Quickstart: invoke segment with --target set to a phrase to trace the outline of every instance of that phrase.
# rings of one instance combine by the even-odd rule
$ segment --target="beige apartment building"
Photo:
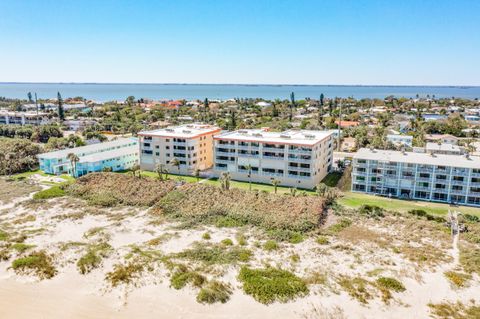
[[[203,170],[207,169],[213,166],[213,136],[220,133],[221,129],[215,126],[204,124],[189,124],[172,127],[169,127],[151,131],[145,131],[138,134],[139,138],[140,156],[140,165],[142,170],[154,171],[157,164],[163,164],[171,173],[188,174],[192,174],[196,169]],[[181,165],[179,167],[172,165],[172,161],[175,157]]]
[[[333,157],[333,140],[332,133],[327,131],[320,131],[294,130],[282,132],[270,132],[266,129],[256,129],[254,130],[240,130],[221,134],[214,137],[215,147],[214,151],[215,171],[218,176],[223,172],[229,172],[232,179],[236,180],[270,184],[274,178],[279,181],[281,185],[309,189],[314,188],[328,173],[332,167]]]

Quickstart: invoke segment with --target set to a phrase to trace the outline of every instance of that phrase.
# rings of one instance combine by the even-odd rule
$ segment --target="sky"
[[[480,85],[480,0],[266,0],[150,0],[84,0],[80,1],[62,0],[0,0],[0,82],[86,82],[119,83],[192,83],[398,85]]]

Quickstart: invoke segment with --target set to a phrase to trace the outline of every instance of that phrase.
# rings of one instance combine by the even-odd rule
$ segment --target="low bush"
[[[17,252],[22,253],[23,253],[32,248],[37,247],[34,245],[30,245],[22,243],[14,243],[10,248],[17,251]]]
[[[274,229],[276,230],[271,230],[267,232],[268,236],[278,241],[285,242],[289,242],[293,244],[296,244],[301,242],[304,240],[304,236],[299,232],[286,229]]]
[[[196,244],[193,248],[184,250],[184,251],[174,254],[173,253],[173,257],[178,258],[201,262],[209,265],[216,264],[233,264],[239,262],[246,262],[250,260],[252,253],[250,250],[236,246],[227,248],[224,245],[220,244],[205,246],[207,245]]]
[[[218,281],[210,281],[200,290],[197,296],[197,302],[202,303],[212,304],[217,302],[226,303],[229,299],[232,292],[231,288],[228,285]]]
[[[452,283],[454,287],[458,288],[462,288],[466,287],[469,280],[471,280],[472,276],[471,274],[462,273],[453,271],[448,271],[444,273],[445,277]]]
[[[78,178],[75,183],[71,185],[67,188],[67,192],[73,195],[87,200],[91,204],[103,206],[113,206],[118,204],[136,206],[151,206],[158,202],[161,198],[175,187],[175,181],[161,181],[149,178],[139,178],[125,174],[109,173],[92,173]]]
[[[373,205],[362,205],[359,209],[359,213],[368,217],[373,218],[381,218],[385,216],[383,208]]]
[[[352,220],[347,218],[341,218],[337,223],[330,226],[322,232],[328,235],[334,235],[339,233],[339,232],[352,225]]]
[[[265,250],[270,251],[278,249],[278,245],[276,241],[272,240],[269,240],[264,243],[263,248]]]
[[[428,304],[431,310],[433,318],[444,319],[475,319],[480,318],[480,306],[471,301],[469,303],[457,301],[456,303],[452,302],[445,302],[437,304]]]
[[[206,240],[210,240],[211,239],[211,235],[207,232],[202,235],[202,239]]]
[[[126,264],[118,264],[114,265],[113,271],[107,273],[105,279],[111,283],[112,287],[116,287],[122,284],[128,285],[134,282],[134,280],[138,278],[144,269],[144,267],[141,263],[137,263],[133,261]]]
[[[317,236],[316,242],[321,245],[327,245],[329,244],[329,240],[328,237],[324,236],[319,236],[318,238]]]
[[[269,304],[277,301],[282,302],[286,302],[293,299],[307,295],[309,291],[305,282],[294,274],[288,271],[271,267],[269,267],[262,269],[252,269],[245,266],[241,268],[238,278],[243,283],[243,289],[246,294],[250,295],[256,300],[264,304]]]
[[[57,271],[53,265],[53,258],[44,251],[40,251],[36,252],[31,252],[28,256],[16,259],[12,263],[12,267],[16,273],[21,273],[34,274],[41,279],[50,279],[56,275]]]
[[[231,246],[233,245],[233,241],[231,239],[227,238],[225,240],[224,238],[221,242],[221,244],[227,246]]]
[[[107,243],[102,243],[90,246],[86,254],[79,259],[77,263],[77,268],[81,274],[86,274],[90,272],[94,269],[100,266],[102,262],[102,258],[106,258],[111,251],[112,251],[112,247]]]
[[[33,195],[33,199],[37,200],[41,200],[59,197],[65,196],[65,191],[62,187],[61,185],[56,185],[46,189],[38,192]]]
[[[176,269],[172,275],[170,279],[171,286],[175,289],[181,289],[187,285],[187,284],[191,284],[196,287],[202,287],[206,280],[204,276],[194,271],[189,270],[186,266],[182,265],[177,265]]]
[[[381,277],[376,280],[376,282],[377,286],[380,291],[382,294],[382,299],[385,303],[386,302],[392,298],[391,291],[398,292],[402,292],[406,290],[404,286],[401,282],[396,279],[388,277]]]
[[[374,298],[369,288],[370,284],[368,281],[360,277],[352,277],[342,276],[336,281],[349,295],[357,300],[362,303],[367,304],[369,299]]]

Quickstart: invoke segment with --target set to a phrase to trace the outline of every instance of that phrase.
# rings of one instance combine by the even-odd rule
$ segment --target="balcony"
[[[299,167],[288,166],[288,169],[294,171],[306,172],[310,172],[311,170],[311,168],[307,168]]]
[[[285,149],[283,148],[273,147],[269,147],[263,146],[262,150],[263,149],[265,151],[270,151],[283,153]]]
[[[236,155],[234,151],[233,153],[231,152],[220,151],[216,150],[215,154],[217,155],[228,156],[234,156]]]
[[[279,157],[281,156],[276,156],[262,155],[262,158],[265,159],[283,160],[286,158],[283,156]]]
[[[252,170],[250,171],[246,169],[237,169],[237,172],[242,173],[248,174],[251,173],[253,175],[257,175],[259,174],[258,170]]]
[[[235,161],[227,160],[216,159],[215,161],[216,163],[229,164],[235,163]]]
[[[266,172],[262,172],[263,177],[264,176],[279,177],[283,177],[284,175],[284,173],[280,173]]]
[[[228,167],[215,166],[215,170],[222,171],[227,171]]]
[[[312,150],[298,149],[290,149],[287,151],[291,154],[311,154],[312,152]]]
[[[311,176],[304,176],[296,175],[288,174],[288,176],[287,174],[288,178],[297,179],[311,179]]]
[[[240,153],[236,156],[239,157],[257,158],[260,158],[259,154],[244,154]]]
[[[467,183],[468,182],[464,180],[464,181],[451,180],[450,184],[453,185],[466,185]]]
[[[293,162],[300,163],[309,163],[307,164],[311,163],[312,159],[311,158],[309,159],[300,158],[288,157],[288,160]]]

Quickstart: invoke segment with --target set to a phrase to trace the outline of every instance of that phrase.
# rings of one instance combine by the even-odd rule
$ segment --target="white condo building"
[[[480,158],[462,155],[433,154],[384,150],[375,150],[362,148],[353,156],[352,185],[352,191],[410,199],[433,201],[467,205],[480,206]]]
[[[33,125],[40,124],[38,125],[50,124],[52,121],[48,118],[48,114],[39,112],[38,114],[35,112],[19,112],[3,110],[0,110],[0,124],[15,125]]]
[[[147,170],[154,171],[157,165],[168,165],[171,173],[190,174],[197,169],[204,170],[213,166],[213,135],[220,133],[221,129],[215,126],[206,124],[188,124],[177,126],[164,128],[152,131],[145,131],[138,134],[140,141],[140,165],[142,170]],[[174,158],[179,162],[180,167],[172,167],[171,163]]]
[[[227,170],[234,180],[248,181],[271,184],[272,179],[280,180],[280,185],[310,189],[315,187],[328,173],[332,167],[333,155],[333,138],[331,132],[325,131],[310,131],[304,130],[298,131],[294,130],[282,132],[270,132],[266,129],[255,129],[251,130],[241,130],[223,133],[214,137],[215,144],[214,153],[215,169],[217,176]]]

